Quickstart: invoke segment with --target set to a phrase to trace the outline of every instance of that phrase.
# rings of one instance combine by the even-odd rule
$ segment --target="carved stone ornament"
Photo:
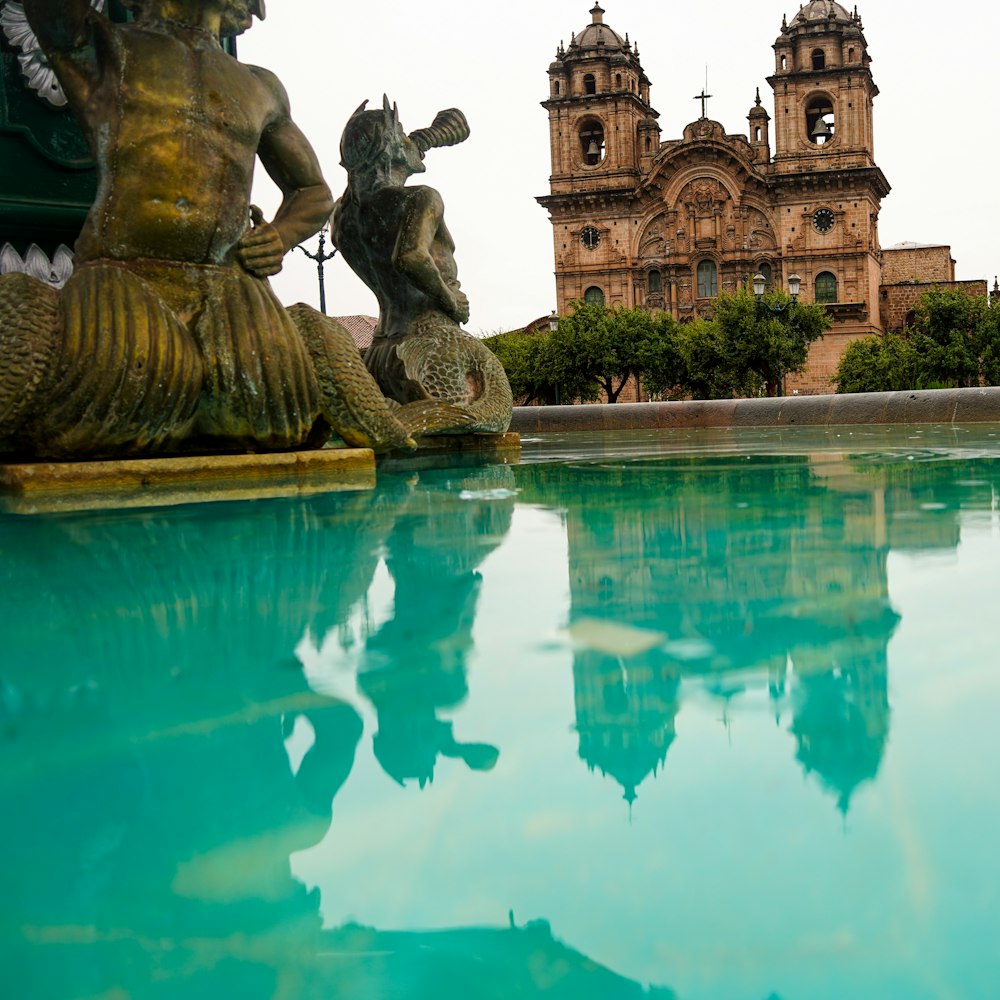
[[[0,0],[0,25],[8,42],[18,53],[18,62],[28,87],[53,108],[64,108],[67,103],[66,97],[47,58],[42,51],[26,17],[23,4],[12,0]],[[91,6],[100,12],[105,7],[105,0],[91,0]]]
[[[57,249],[51,262],[43,250],[34,244],[29,247],[23,259],[9,243],[0,248],[0,275],[19,273],[32,276],[56,289],[62,288],[72,273],[73,269],[73,252],[62,243]]]

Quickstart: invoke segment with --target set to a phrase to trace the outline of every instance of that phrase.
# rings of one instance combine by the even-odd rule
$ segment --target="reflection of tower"
[[[616,468],[592,466],[562,471],[527,468],[518,473],[523,496],[541,500],[550,484],[566,507],[574,639],[595,638],[574,662],[579,753],[588,766],[613,776],[632,798],[639,783],[662,766],[675,735],[679,679],[698,677],[701,689],[724,700],[763,680],[778,715],[790,697],[798,760],[834,792],[845,811],[856,786],[876,775],[889,729],[886,647],[898,620],[888,597],[885,490],[844,463],[774,455],[753,462],[672,457],[662,465],[651,462]],[[643,654],[614,645],[650,641]],[[601,496],[601,504],[582,499]]]
[[[615,779],[624,788],[624,797],[630,803],[635,799],[637,786],[651,773],[656,776],[676,735],[675,718],[679,708],[678,695],[679,678],[669,665],[646,656],[624,660],[593,652],[579,652],[574,659],[574,687],[580,756],[591,770],[597,769]]]
[[[857,786],[877,776],[889,730],[887,645],[899,619],[891,607],[888,590],[885,491],[835,463],[825,462],[815,467],[829,487],[806,512],[804,528],[792,550],[792,592],[799,603],[811,609],[808,637],[794,638],[789,651],[794,666],[792,731],[797,743],[796,757],[808,773],[815,773],[822,785],[836,797],[839,810],[845,815]]]
[[[859,785],[875,777],[880,765],[889,729],[889,709],[887,689],[887,669],[884,641],[872,644],[871,659],[857,658],[847,668],[801,677],[797,683],[795,714],[791,729],[797,741],[797,758],[807,772],[815,772],[824,786],[837,796],[838,809],[846,815],[851,797]]]

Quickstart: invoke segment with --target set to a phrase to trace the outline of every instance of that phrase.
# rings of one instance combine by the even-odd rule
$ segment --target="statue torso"
[[[108,257],[123,259],[144,257],[204,263],[223,263],[246,228],[250,186],[260,137],[276,112],[276,99],[257,74],[225,53],[215,42],[198,32],[166,31],[129,25],[114,27],[112,58],[86,106],[80,108],[70,90],[69,95],[90,136],[98,166],[99,191],[77,246],[81,258]]]

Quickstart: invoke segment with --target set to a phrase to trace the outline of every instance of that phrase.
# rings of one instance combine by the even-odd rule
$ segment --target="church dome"
[[[590,49],[600,47],[610,50],[624,50],[628,49],[628,43],[609,26],[603,23],[604,10],[598,3],[591,10],[592,22],[581,33],[575,36],[573,44],[585,49]]]
[[[831,0],[810,0],[803,5],[790,23],[789,27],[806,26],[832,20],[844,24],[851,24],[854,20],[853,16],[840,4]]]

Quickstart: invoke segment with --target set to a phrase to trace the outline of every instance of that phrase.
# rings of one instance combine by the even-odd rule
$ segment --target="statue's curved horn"
[[[453,108],[441,111],[436,115],[432,123],[428,128],[420,129],[410,134],[409,138],[418,146],[422,153],[430,149],[458,144],[466,140],[472,132],[463,113],[459,109]]]

